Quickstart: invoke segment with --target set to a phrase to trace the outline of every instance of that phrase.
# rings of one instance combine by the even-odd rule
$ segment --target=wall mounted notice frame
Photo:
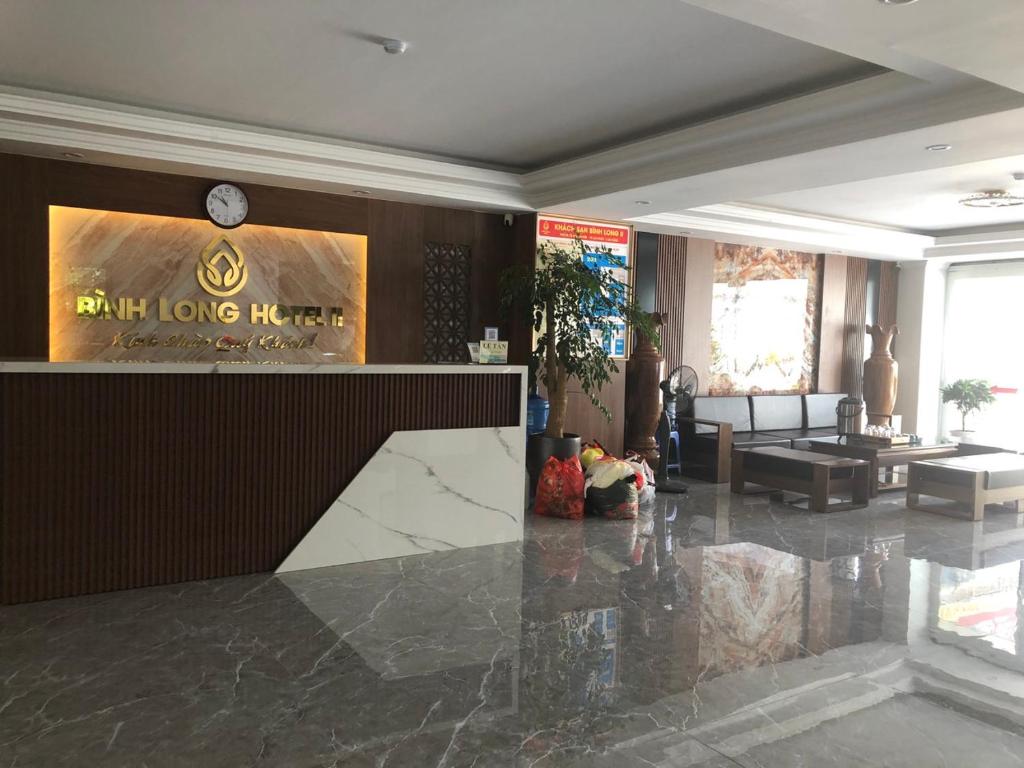
[[[204,220],[50,206],[50,361],[75,361],[275,363],[365,363],[367,240],[366,236],[246,224],[227,232]]]
[[[630,273],[633,239],[633,226],[596,220],[587,220],[539,214],[537,221],[537,247],[547,244],[568,250],[574,247],[574,239],[578,237],[584,244],[584,262],[589,266],[609,271],[618,280],[632,286]],[[615,330],[611,338],[601,338],[604,348],[613,358],[624,358],[629,352],[628,329],[624,319],[613,320]],[[615,259],[609,259],[607,254],[599,251],[608,251]]]

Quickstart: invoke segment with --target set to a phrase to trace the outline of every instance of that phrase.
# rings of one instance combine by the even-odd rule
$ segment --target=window
[[[1024,424],[1024,355],[1021,345],[1024,328],[1024,261],[952,266],[948,273],[942,384],[948,384],[960,379],[984,379],[993,385],[997,402],[967,417],[967,427],[986,439],[1020,441]],[[945,404],[942,415],[942,434],[961,429],[960,416],[953,404]]]

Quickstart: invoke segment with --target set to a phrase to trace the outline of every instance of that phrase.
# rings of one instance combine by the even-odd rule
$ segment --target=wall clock
[[[205,202],[207,214],[212,222],[223,228],[229,229],[237,227],[243,223],[248,213],[248,201],[246,195],[238,186],[228,183],[222,183],[215,186],[208,191]]]

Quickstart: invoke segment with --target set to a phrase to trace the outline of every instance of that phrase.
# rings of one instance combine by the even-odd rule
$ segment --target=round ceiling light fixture
[[[651,201],[649,200],[637,200],[636,199],[635,204],[641,206],[646,206],[651,205]]]
[[[908,5],[917,2],[917,0],[879,0],[882,4],[889,5],[897,6],[904,5]]]
[[[1013,195],[1004,190],[992,190],[976,193],[960,200],[960,204],[968,207],[981,208],[995,208],[1010,207],[1024,205],[1024,197]]]
[[[953,148],[951,144],[933,144],[925,147],[926,150],[932,152],[942,152],[949,151]]]
[[[404,54],[408,48],[408,43],[402,40],[388,38],[381,41],[381,45],[386,53],[394,55]]]

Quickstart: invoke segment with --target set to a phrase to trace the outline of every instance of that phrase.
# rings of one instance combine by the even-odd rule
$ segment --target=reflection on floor
[[[525,542],[289,574],[263,575],[0,608],[0,766],[616,766],[1024,766],[1024,622],[1018,621],[1024,586],[1024,527],[1015,514],[991,511],[983,524],[905,511],[898,496],[883,497],[864,510],[814,516],[757,496],[732,496],[724,489],[701,485],[682,497],[663,497],[637,522],[530,520]]]

